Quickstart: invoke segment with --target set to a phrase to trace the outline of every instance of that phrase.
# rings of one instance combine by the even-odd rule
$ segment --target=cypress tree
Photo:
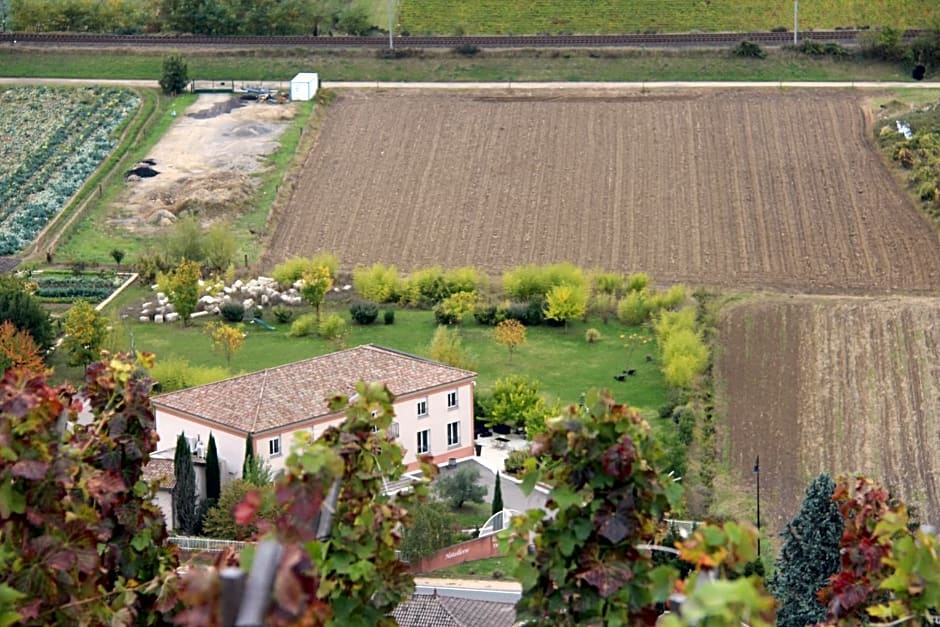
[[[177,531],[183,534],[191,534],[195,532],[199,524],[197,508],[195,470],[193,466],[191,449],[185,435],[181,433],[178,437],[175,452],[174,463],[175,485],[172,492],[173,509],[175,513]]]
[[[247,480],[251,473],[251,469],[254,463],[254,459],[253,438],[251,433],[249,433],[246,439],[246,445],[242,471],[242,479]]]
[[[206,496],[207,500],[213,503],[217,502],[221,491],[221,479],[220,468],[216,445],[213,434],[210,432],[206,456]]]
[[[501,483],[499,470],[497,471],[492,504],[492,514],[495,514],[503,510],[503,502],[501,490]]]
[[[840,542],[843,531],[843,521],[837,506],[831,499],[835,486],[828,474],[820,474],[807,489],[799,514],[789,522],[781,536],[785,539],[781,553],[776,563],[775,573],[769,582],[769,588],[781,604],[777,616],[777,624],[783,627],[794,627],[818,623],[825,619],[826,609],[818,600],[816,592],[826,585],[830,576],[838,571],[840,566]]]

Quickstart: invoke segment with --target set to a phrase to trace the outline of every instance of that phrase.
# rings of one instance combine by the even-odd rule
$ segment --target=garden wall
[[[502,555],[499,550],[498,535],[494,534],[449,546],[426,558],[419,560],[411,565],[412,572],[417,574],[429,572],[445,567]]]

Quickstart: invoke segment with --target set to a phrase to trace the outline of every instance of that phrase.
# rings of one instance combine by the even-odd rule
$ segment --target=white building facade
[[[172,446],[180,432],[206,443],[211,432],[215,439],[220,461],[222,482],[241,477],[247,438],[251,433],[255,456],[266,459],[274,472],[282,470],[296,433],[306,431],[317,437],[329,427],[343,422],[343,414],[330,411],[326,403],[335,394],[353,395],[358,381],[385,383],[394,396],[394,421],[390,430],[405,451],[404,462],[411,471],[418,468],[418,455],[430,455],[435,463],[441,464],[473,456],[473,398],[476,374],[416,356],[372,345],[354,348],[194,388],[155,397],[153,401],[161,447]]]

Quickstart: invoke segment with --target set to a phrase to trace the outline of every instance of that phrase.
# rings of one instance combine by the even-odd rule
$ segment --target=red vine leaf
[[[121,476],[117,473],[113,471],[100,471],[95,473],[92,477],[88,479],[87,486],[90,493],[96,501],[104,507],[109,508],[113,506],[118,501],[121,494],[126,491],[126,486]]]
[[[615,477],[620,480],[625,480],[632,474],[632,465],[636,458],[636,449],[629,435],[625,434],[620,439],[618,443],[612,446],[605,451],[600,460],[603,472],[609,476]]]
[[[244,498],[234,509],[234,516],[236,524],[241,525],[248,525],[252,523],[260,508],[262,499],[260,491],[256,490],[252,490],[245,494]]]
[[[597,563],[591,569],[577,575],[577,577],[588,583],[597,589],[599,595],[603,598],[607,598],[614,594],[631,580],[634,576],[632,571],[626,565],[619,563],[609,564]]]

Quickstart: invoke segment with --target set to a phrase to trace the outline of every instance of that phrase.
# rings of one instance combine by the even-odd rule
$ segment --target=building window
[[[458,420],[457,422],[448,423],[447,428],[447,443],[449,447],[460,445],[460,424]]]
[[[429,440],[430,430],[425,430],[417,432],[417,454],[425,454],[429,452]]]
[[[447,408],[452,409],[457,408],[458,404],[458,400],[457,391],[452,391],[447,393]]]
[[[388,434],[392,439],[396,439],[400,436],[399,423],[397,422],[392,422],[388,430]]]
[[[423,399],[417,402],[417,413],[418,417],[423,417],[428,415],[428,404],[427,399]]]
[[[269,456],[272,457],[279,456],[281,453],[281,440],[279,435],[278,437],[273,439],[269,440]]]

